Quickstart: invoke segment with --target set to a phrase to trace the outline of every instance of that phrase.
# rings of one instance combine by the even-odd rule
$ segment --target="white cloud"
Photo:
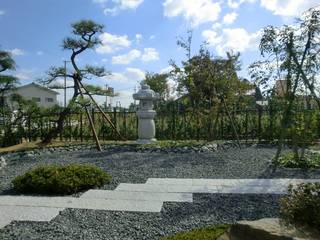
[[[255,0],[228,0],[228,3],[227,3],[229,7],[235,9],[240,7],[240,5],[242,5],[244,3],[253,3],[257,1]],[[270,0],[272,1],[274,0]]]
[[[298,16],[303,12],[307,10],[312,7],[319,5],[319,0],[261,0],[260,2],[262,7],[263,7],[272,12],[273,12],[273,14],[282,16],[287,17],[291,17]]]
[[[0,16],[5,15],[5,11],[4,10],[0,10]]]
[[[18,48],[13,48],[15,49],[7,50],[14,56],[20,56],[25,55],[25,51],[22,50]]]
[[[202,32],[202,36],[209,45],[213,46],[220,43],[222,41],[221,37],[218,37],[218,33],[216,31],[212,30],[205,30]]]
[[[141,57],[141,51],[137,50],[138,49],[134,49],[132,50],[126,54],[115,56],[112,57],[112,64],[120,64],[125,65],[129,64],[133,61]]]
[[[209,45],[214,46],[219,56],[224,56],[227,51],[243,52],[249,50],[256,50],[259,40],[261,36],[261,31],[257,31],[256,33],[248,33],[245,29],[241,28],[227,28],[223,29],[221,34],[219,34],[215,31],[211,30],[206,30],[202,32],[202,35],[208,43]]]
[[[121,107],[129,107],[130,105],[134,100],[132,94],[133,96],[134,91],[132,90],[119,90],[121,91],[117,91],[118,95],[112,99],[113,105],[114,107],[118,101],[119,103],[120,101]]]
[[[42,51],[37,51],[37,53],[35,53],[39,56],[43,55],[45,53]]]
[[[223,19],[223,23],[229,25],[233,23],[235,23],[233,22],[237,19],[238,15],[236,12],[231,12],[233,13],[229,13],[225,15]]]
[[[131,84],[133,85],[139,82],[145,78],[145,72],[140,69],[136,68],[126,68],[124,72],[116,72],[109,76],[103,77],[107,82],[107,83],[111,82],[112,83],[116,83]]]
[[[160,70],[160,74],[165,74],[169,73],[173,70],[175,69],[171,66],[168,66]]]
[[[157,37],[154,35],[152,35],[148,38],[151,40],[155,39]]]
[[[127,35],[122,35],[122,36],[110,34],[110,33],[105,32],[100,35],[99,38],[102,44],[102,45],[96,48],[96,52],[102,54],[112,53],[118,50],[132,46],[131,45],[131,41],[129,40]]]
[[[144,0],[114,0],[114,2],[118,3],[120,5],[120,9],[135,9],[140,5],[142,4]]]
[[[218,29],[222,28],[223,25],[221,23],[217,22],[212,25],[212,29]]]
[[[120,64],[125,65],[129,64],[134,61],[139,59],[143,61],[143,62],[147,62],[159,60],[159,54],[155,48],[144,48],[143,54],[140,50],[134,49],[130,51],[126,54],[115,56],[112,57],[112,63],[115,64]]]
[[[221,11],[220,3],[213,0],[165,0],[164,5],[163,3],[164,9],[164,15],[169,18],[173,17],[182,16],[188,21],[190,22],[192,26],[196,26],[208,22],[213,22],[217,20]]]
[[[19,71],[15,73],[15,78],[16,76],[19,80],[23,81],[28,80],[33,80],[34,82],[35,78],[35,70],[33,69],[23,69],[19,70]]]
[[[104,9],[104,13],[107,15],[115,15],[119,13],[120,11],[125,10],[133,10],[137,8],[142,4],[144,0],[93,0],[94,3],[98,3],[105,7],[105,5],[110,3],[112,6],[113,7],[108,7]]]
[[[144,52],[141,59],[142,59],[142,61],[146,62],[159,60],[159,54],[155,48],[144,48]]]
[[[138,45],[141,41],[143,37],[142,34],[137,34],[135,35],[136,41],[138,43]]]

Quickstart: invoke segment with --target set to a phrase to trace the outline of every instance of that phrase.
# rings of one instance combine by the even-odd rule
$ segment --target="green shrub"
[[[70,194],[78,192],[84,190],[96,187],[99,187],[111,181],[111,177],[99,168],[94,166],[88,165],[83,165],[71,164],[73,165],[61,166],[55,165],[41,166],[29,171],[22,175],[15,178],[12,183],[17,191],[23,193],[32,193],[55,194]]]
[[[311,153],[305,154],[305,155],[304,159],[300,160],[295,159],[294,155],[291,151],[290,153],[287,153],[280,156],[277,162],[273,161],[275,165],[289,168],[320,168],[320,155],[318,154]]]
[[[312,227],[316,229],[320,229],[320,183],[310,183],[306,184],[301,184],[295,187],[291,186],[289,188],[289,195],[281,199],[280,204],[280,214],[285,223],[301,226],[307,226]]]
[[[216,240],[217,238],[225,233],[229,227],[228,225],[216,225],[218,226],[209,227],[201,229],[190,231],[191,232],[180,233],[174,236],[163,238],[162,240],[209,240]]]

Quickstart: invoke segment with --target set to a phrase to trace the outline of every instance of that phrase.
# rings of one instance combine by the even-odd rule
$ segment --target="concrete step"
[[[173,202],[192,202],[193,200],[192,193],[170,193],[164,192],[166,193],[158,192],[149,192],[127,191],[120,191],[100,190],[89,190],[80,196],[80,198],[95,199],[99,199],[122,200],[132,200],[137,201],[141,200],[146,201],[152,201]]]
[[[153,201],[131,200],[123,200],[89,199],[83,198],[61,197],[43,197],[13,196],[0,196],[0,206],[12,206],[35,207],[58,208],[73,208],[82,209],[105,210],[116,211],[149,212],[160,212],[162,207],[163,203],[162,201]]]

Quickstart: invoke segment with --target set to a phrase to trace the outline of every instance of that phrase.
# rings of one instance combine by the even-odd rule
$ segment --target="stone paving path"
[[[81,195],[80,198],[68,197],[42,197],[20,196],[0,196],[0,228],[4,227],[12,221],[49,221],[58,215],[60,211],[70,208],[117,211],[144,212],[153,212],[160,213],[164,202],[193,202],[193,193],[215,193],[258,194],[285,194],[290,183],[294,185],[301,183],[314,182],[320,182],[320,179],[189,179],[167,178],[149,178],[145,184],[136,184],[122,183],[113,191],[107,190],[90,190]]]

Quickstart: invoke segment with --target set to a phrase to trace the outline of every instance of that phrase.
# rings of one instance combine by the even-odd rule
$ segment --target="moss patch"
[[[174,236],[163,238],[162,240],[209,240],[215,240],[220,236],[224,234],[230,226],[228,225],[216,225],[218,226],[214,226],[196,230],[193,230],[188,232],[180,233]]]

